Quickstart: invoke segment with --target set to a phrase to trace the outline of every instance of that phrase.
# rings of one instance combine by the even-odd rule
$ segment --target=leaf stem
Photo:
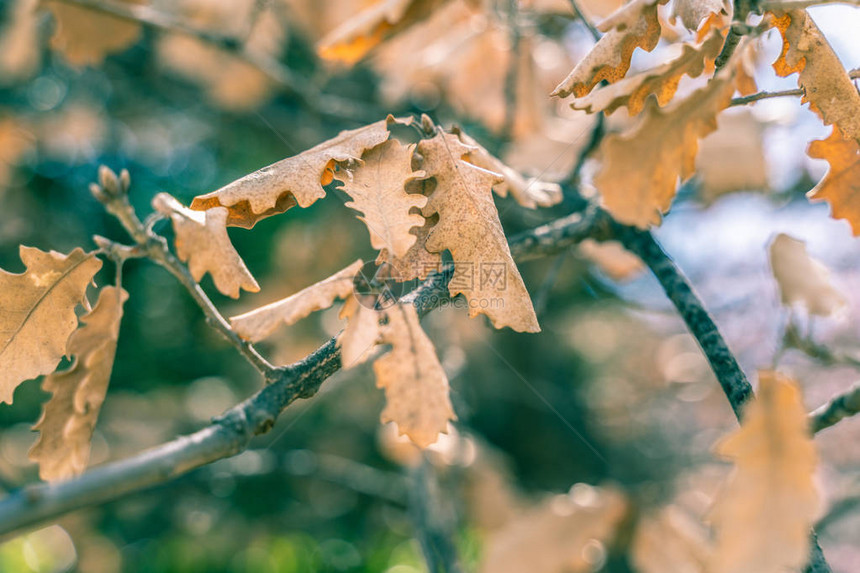
[[[165,239],[154,232],[150,226],[146,226],[137,215],[127,197],[127,189],[109,189],[94,182],[91,186],[92,193],[119,222],[138,245],[132,247],[118,244],[101,237],[93,238],[103,251],[119,259],[145,257],[160,265],[173,275],[186,289],[201,309],[209,325],[227,339],[240,353],[253,366],[270,382],[280,375],[279,370],[260,355],[251,343],[239,337],[205,292],[194,279],[187,267],[171,252]]]

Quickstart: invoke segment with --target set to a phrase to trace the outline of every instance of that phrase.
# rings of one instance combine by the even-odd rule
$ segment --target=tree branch
[[[98,466],[75,478],[57,483],[38,483],[26,486],[12,493],[0,502],[0,536],[4,536],[83,507],[104,503],[167,481],[220,459],[233,456],[247,448],[252,438],[269,431],[282,411],[298,398],[309,398],[316,394],[323,382],[341,368],[340,350],[334,337],[303,359],[285,367],[275,369],[277,378],[246,400],[229,409],[210,425],[190,435],[181,437],[126,459]],[[599,237],[602,219],[587,219],[580,216],[571,216],[519,235],[511,241],[512,252],[522,259],[534,252],[550,254],[560,251],[589,234],[593,223],[595,232]],[[447,285],[453,273],[453,266],[449,265],[441,272],[433,274],[401,300],[406,303],[413,304],[421,317],[450,300]]]
[[[773,92],[762,91],[748,96],[737,97],[732,99],[729,105],[734,106],[744,105],[765,99],[790,96],[804,96],[804,90],[800,88]],[[849,79],[856,79],[860,78],[860,70],[852,70],[847,72]]]
[[[860,383],[856,383],[848,391],[835,397],[825,404],[813,411],[809,416],[811,431],[815,433],[832,426],[844,419],[860,413]]]
[[[106,210],[116,218],[138,245],[134,247],[119,245],[99,237],[95,240],[103,250],[111,251],[121,257],[145,257],[160,265],[177,278],[186,289],[204,313],[207,323],[224,337],[270,382],[279,376],[279,370],[260,355],[251,343],[239,337],[208,296],[194,279],[187,267],[171,253],[165,239],[143,224],[128,201],[127,192],[129,184],[127,171],[123,171],[119,178],[107,167],[103,166],[99,169],[100,184],[92,183],[90,189],[95,198],[103,204]]]
[[[649,232],[614,223],[612,227],[616,237],[625,247],[639,256],[651,270],[678,311],[707,358],[737,418],[741,420],[743,407],[753,396],[752,387],[709,313],[682,272]],[[810,560],[805,570],[806,573],[832,573],[813,530],[810,540]]]
[[[693,289],[687,278],[657,242],[651,233],[614,223],[613,230],[616,238],[629,250],[640,257],[651,270],[678,311],[691,333],[700,345],[736,416],[740,421],[743,407],[753,395],[753,389],[723,337],[714,321]]]

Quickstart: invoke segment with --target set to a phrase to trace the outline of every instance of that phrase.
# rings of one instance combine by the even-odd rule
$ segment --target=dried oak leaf
[[[333,169],[336,163],[359,161],[363,152],[387,140],[389,136],[388,126],[394,123],[408,124],[410,120],[399,120],[389,115],[387,119],[353,130],[342,131],[335,137],[297,155],[282,160],[236,180],[216,191],[196,197],[190,207],[195,210],[204,210],[216,207],[226,207],[228,211],[227,225],[251,228],[261,219],[284,212],[295,205],[306,208],[326,194],[322,186],[333,180]]]
[[[360,303],[356,297],[352,296],[346,300],[339,314],[339,318],[349,320],[346,327],[338,339],[338,344],[341,349],[341,361],[343,369],[347,369],[364,362],[369,358],[371,350],[378,344],[380,335],[380,327],[379,322],[382,317],[381,312]]]
[[[860,236],[860,143],[856,140],[843,137],[835,125],[828,139],[811,141],[806,154],[813,158],[827,160],[831,166],[823,179],[809,192],[808,197],[816,201],[826,200],[831,206],[833,218],[846,219],[851,226],[854,236]]]
[[[61,52],[67,61],[74,66],[100,65],[108,54],[125,50],[137,41],[141,32],[141,25],[87,8],[58,1],[47,2],[48,9],[52,12],[55,22],[55,28],[49,44],[53,50]],[[124,0],[130,4],[138,4],[137,0]]]
[[[503,180],[499,174],[485,170],[463,160],[472,148],[463,144],[457,136],[439,131],[433,138],[422,140],[417,149],[424,159],[422,167],[428,177],[436,177],[436,187],[423,211],[425,217],[439,213],[439,221],[431,230],[426,243],[427,250],[434,252],[450,251],[455,264],[455,272],[448,286],[451,297],[463,293],[468,302],[470,317],[486,314],[496,328],[508,327],[521,332],[536,332],[540,330],[531,300],[510,252],[492,197],[492,187]]]
[[[739,571],[754,571],[758,573],[779,573],[800,569],[809,557],[809,534],[818,510],[819,498],[813,479],[818,457],[809,429],[806,410],[803,404],[800,391],[795,382],[776,372],[763,371],[758,374],[760,383],[757,396],[746,408],[741,428],[718,444],[716,453],[735,462],[734,471],[717,497],[711,515],[716,535],[716,543],[708,571],[715,573],[735,573]]]
[[[493,190],[501,197],[507,197],[508,193],[523,207],[533,209],[538,206],[547,207],[557,204],[563,199],[560,184],[544,181],[539,178],[527,179],[493,155],[458,126],[450,131],[458,136],[461,142],[471,148],[465,160],[471,163],[489,171],[500,173],[505,180],[493,186]]]
[[[669,0],[634,0],[620,8],[596,27],[604,34],[592,49],[574,68],[570,73],[552,92],[552,96],[566,97],[571,94],[577,97],[584,96],[603,80],[613,83],[623,78],[629,69],[632,55],[637,47],[649,52],[655,48],[660,38],[661,27],[658,19],[657,6],[665,3]]]
[[[604,200],[606,208],[621,222],[643,228],[660,223],[662,214],[668,210],[675,195],[679,177],[682,181],[693,175],[699,139],[714,131],[717,126],[716,117],[720,111],[728,106],[734,89],[730,74],[731,66],[727,66],[726,73],[711,79],[707,85],[671,107],[660,109],[651,99],[639,124],[624,134],[607,136],[602,146],[604,157],[603,163],[594,181]]]
[[[346,298],[353,290],[353,279],[364,263],[359,259],[337,273],[286,298],[231,318],[230,322],[233,329],[241,338],[255,342],[264,339],[277,329],[280,324],[291,325],[315,311],[330,307],[337,298]]]
[[[226,229],[227,209],[222,207],[211,208],[204,212],[195,211],[183,206],[173,197],[165,192],[154,196],[152,203],[154,208],[171,219],[175,234],[175,243],[178,257],[189,264],[189,269],[194,279],[199,282],[206,273],[210,273],[217,288],[221,293],[236,299],[241,289],[251,292],[259,292],[259,286],[231,242]]]
[[[799,303],[806,307],[811,315],[829,316],[837,312],[847,304],[845,297],[831,284],[829,271],[821,262],[809,256],[804,242],[784,234],[779,234],[769,244],[769,258],[773,275],[779,286],[782,304],[789,306]]]
[[[427,251],[426,243],[432,229],[438,220],[438,216],[432,216],[425,219],[422,227],[414,228],[410,231],[417,239],[402,257],[392,256],[386,248],[381,250],[376,260],[377,265],[387,263],[393,266],[402,280],[423,279],[433,272],[441,270],[442,260],[440,253]]]
[[[52,251],[44,252],[32,247],[20,246],[20,256],[27,269],[23,274],[13,274],[0,269],[0,379],[0,401],[11,403],[15,388],[23,381],[52,372],[66,353],[68,339],[78,324],[74,308],[84,300],[86,288],[102,264],[99,259],[79,248],[66,255]]]
[[[317,51],[320,57],[326,60],[352,65],[360,60],[372,49],[390,37],[425,19],[450,0],[377,0],[375,3],[348,20],[324,37],[317,46]]]
[[[114,361],[123,306],[129,294],[121,288],[106,286],[101,290],[95,307],[81,319],[83,326],[74,332],[69,339],[68,353],[75,361],[69,369],[52,374],[44,379],[42,387],[53,396],[44,404],[41,419],[32,427],[41,433],[29,454],[31,460],[38,463],[40,477],[45,480],[62,480],[81,474],[86,468],[89,457],[90,443],[99,412],[105,398]]]
[[[775,13],[773,23],[781,32],[783,39],[782,53],[772,65],[778,76],[784,77],[798,72],[798,84],[804,91],[803,102],[809,102],[811,109],[819,113],[826,125],[836,124],[845,136],[860,141],[860,95],[825,37],[805,10],[795,10],[783,13]]]
[[[646,99],[652,94],[656,96],[657,103],[661,106],[668,104],[675,95],[680,81],[684,75],[694,78],[702,74],[708,62],[712,63],[721,50],[725,38],[717,31],[713,31],[701,45],[684,44],[682,54],[675,59],[635,75],[627,77],[618,82],[597,89],[582,98],[578,98],[570,105],[573,109],[584,110],[592,114],[603,110],[608,116],[619,108],[625,106],[631,116],[640,113],[645,106]]]
[[[733,8],[723,0],[675,0],[672,11],[672,20],[679,18],[684,26],[689,30],[696,31],[705,24],[711,29],[727,22]]]
[[[398,257],[404,256],[417,239],[409,230],[423,225],[425,220],[419,213],[410,212],[414,208],[419,210],[427,203],[427,198],[420,194],[408,194],[404,188],[409,181],[425,176],[422,171],[413,171],[411,165],[415,145],[404,146],[395,139],[390,139],[364,152],[362,156],[362,162],[356,169],[346,171],[344,175],[337,178],[344,183],[342,189],[353,199],[345,205],[363,214],[359,218],[367,226],[373,248],[380,250],[384,249]]]
[[[388,321],[380,328],[380,343],[391,345],[391,351],[373,362],[378,387],[385,390],[386,406],[381,415],[381,423],[395,422],[400,435],[407,435],[418,447],[425,448],[436,441],[440,433],[446,433],[449,421],[457,419],[450,401],[448,379],[437,357],[433,344],[421,328],[414,305],[398,303],[383,310]]]

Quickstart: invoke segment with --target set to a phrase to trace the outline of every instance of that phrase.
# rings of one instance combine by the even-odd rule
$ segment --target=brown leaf
[[[806,307],[811,315],[829,316],[843,308],[847,303],[846,299],[831,283],[829,270],[820,262],[809,255],[804,242],[784,234],[780,234],[770,242],[769,255],[771,269],[780,289],[782,303],[788,307],[798,303]]]
[[[20,246],[20,256],[27,269],[23,274],[13,274],[0,269],[0,349],[0,401],[12,403],[13,392],[22,381],[52,372],[66,353],[68,339],[78,324],[74,309],[84,298],[87,286],[102,265],[101,260],[78,248],[66,255],[52,251],[44,252],[32,247]]]
[[[734,89],[730,74],[720,74],[702,88],[676,104],[661,110],[651,100],[640,123],[629,131],[619,135],[610,135],[605,139],[602,147],[604,156],[603,163],[595,178],[595,185],[602,194],[606,208],[621,222],[643,228],[660,223],[662,214],[668,210],[675,195],[679,177],[683,182],[694,173],[698,139],[712,132],[717,128],[716,115],[728,106]]]
[[[436,441],[440,433],[445,433],[450,420],[456,419],[450,400],[448,379],[437,357],[432,343],[421,328],[416,309],[410,304],[396,304],[384,310],[387,323],[380,329],[381,343],[391,345],[391,351],[373,362],[378,387],[385,390],[386,406],[381,415],[381,423],[396,422],[400,435],[406,435],[419,447],[425,448]]]
[[[726,4],[725,0],[675,0],[672,11],[672,18],[680,18],[681,22],[688,30],[697,31],[706,20],[709,20],[707,26],[714,27],[718,21],[727,22],[731,11],[731,6]],[[718,18],[715,22],[714,15]]]
[[[297,204],[304,209],[326,194],[322,185],[331,182],[334,164],[360,160],[363,152],[387,140],[389,136],[388,126],[392,123],[408,124],[410,120],[398,120],[390,115],[387,119],[353,130],[343,131],[333,138],[295,156],[287,158],[243,177],[216,191],[196,197],[191,204],[191,209],[204,210],[216,207],[224,207],[228,209],[227,225],[251,228],[261,219],[284,212]]]
[[[809,554],[809,534],[818,510],[819,498],[813,479],[818,457],[808,426],[807,416],[798,387],[795,382],[776,372],[763,371],[758,374],[760,383],[757,396],[746,408],[741,428],[718,444],[716,453],[735,462],[734,471],[718,496],[712,511],[712,521],[716,531],[716,545],[708,571],[715,573],[735,573],[739,571],[754,571],[758,573],[783,573],[790,570],[799,570],[807,561]]]
[[[603,80],[613,83],[623,78],[629,69],[632,55],[637,47],[649,52],[655,48],[660,38],[661,27],[657,16],[657,5],[664,4],[669,0],[634,0],[620,8],[596,27],[604,34],[594,47],[574,68],[567,77],[555,89],[550,95],[564,97],[572,94],[578,97],[584,96]]]
[[[860,236],[860,145],[856,140],[842,137],[838,128],[834,126],[832,133],[827,139],[812,141],[806,153],[813,158],[827,160],[831,167],[824,177],[808,195],[814,201],[827,201],[831,206],[833,218],[846,219],[851,226],[854,236]]]
[[[86,469],[90,450],[90,443],[99,412],[106,395],[115,356],[123,305],[129,294],[121,288],[106,286],[100,292],[94,309],[80,319],[84,325],[73,333],[69,340],[68,353],[75,361],[69,369],[45,377],[42,388],[53,396],[45,403],[41,417],[34,427],[40,434],[29,455],[31,460],[38,463],[40,477],[45,480],[62,480],[81,474]]]
[[[425,247],[432,252],[450,251],[455,264],[455,272],[448,287],[451,297],[463,293],[468,301],[470,317],[486,314],[496,328],[509,327],[520,332],[538,332],[539,327],[529,295],[511,255],[492,197],[491,187],[503,181],[499,174],[477,167],[461,159],[472,150],[462,143],[457,136],[440,131],[435,137],[420,141],[418,149],[424,160],[422,167],[429,177],[435,177],[437,185],[423,211],[426,218],[438,212],[440,220],[431,230]]]
[[[370,352],[379,343],[380,331],[379,321],[383,317],[381,312],[361,304],[356,297],[347,297],[339,315],[340,319],[348,319],[348,324],[338,339],[338,344],[341,349],[341,362],[344,369],[348,369],[365,361],[369,358]]]
[[[433,272],[441,270],[442,260],[440,253],[432,253],[426,249],[426,243],[432,229],[438,220],[437,215],[424,220],[424,225],[418,228],[414,228],[410,231],[417,239],[402,257],[392,257],[386,249],[381,250],[375,264],[390,263],[397,272],[401,280],[406,281],[414,279],[423,279]]]
[[[377,0],[374,4],[352,17],[330,33],[319,42],[317,49],[319,56],[324,59],[351,65],[362,59],[368,52],[386,39],[425,19],[449,0]]]
[[[177,254],[182,261],[189,263],[189,269],[194,279],[199,282],[206,273],[210,273],[217,288],[221,293],[236,299],[241,289],[251,292],[259,292],[259,286],[231,242],[226,229],[227,209],[220,207],[211,208],[204,212],[195,211],[185,207],[167,193],[160,193],[154,197],[152,203],[154,208],[171,219],[173,224]]]
[[[803,102],[810,102],[810,109],[819,113],[826,125],[836,124],[845,136],[860,141],[860,95],[825,37],[805,10],[795,10],[784,13],[775,13],[774,24],[781,32],[783,39],[783,51],[772,66],[778,75],[783,77],[798,72],[798,84],[804,91]]]
[[[410,230],[415,227],[421,227],[425,221],[421,214],[410,212],[414,208],[419,210],[427,203],[427,198],[420,194],[408,194],[404,187],[409,181],[425,176],[421,171],[412,172],[411,164],[415,145],[403,146],[394,138],[364,152],[361,163],[356,169],[347,171],[345,175],[338,178],[344,183],[343,190],[354,200],[345,204],[364,215],[359,217],[368,228],[373,248],[380,250],[384,249],[398,257],[404,256],[417,240]]]
[[[233,329],[241,338],[255,342],[264,339],[274,332],[281,324],[290,325],[318,310],[329,308],[337,298],[346,298],[353,290],[353,279],[364,263],[359,259],[337,273],[286,298],[231,318],[230,321]]]
[[[517,516],[509,523],[489,536],[485,553],[479,571],[483,573],[521,573],[525,572],[586,573],[595,570],[595,563],[589,560],[585,547],[594,540],[606,543],[611,540],[626,512],[627,502],[617,490],[606,488],[589,488],[589,499],[577,500],[575,495],[562,495],[554,496]]]
[[[678,58],[638,74],[625,78],[618,82],[595,90],[582,98],[578,98],[570,105],[573,109],[584,110],[592,114],[603,110],[608,116],[622,106],[628,107],[628,113],[632,116],[641,112],[649,95],[655,95],[658,105],[665,106],[674,97],[681,79],[684,75],[695,78],[705,71],[707,62],[712,62],[720,52],[724,39],[720,33],[715,31],[700,45],[684,44],[682,53]]]
[[[72,5],[59,1],[51,1],[46,4],[55,18],[55,29],[50,41],[51,48],[62,53],[66,60],[72,65],[78,67],[101,64],[107,55],[125,50],[138,40],[141,30],[140,24],[121,19],[111,15],[102,13],[80,6]],[[139,0],[123,0],[136,5]]]
[[[493,190],[501,197],[506,197],[509,193],[521,206],[533,209],[538,206],[547,207],[557,204],[562,200],[561,186],[556,183],[543,181],[538,178],[528,180],[519,173],[494,156],[464,131],[459,128],[454,128],[451,132],[457,135],[462,143],[471,148],[466,159],[471,163],[489,171],[499,173],[504,177],[503,181],[493,186]]]

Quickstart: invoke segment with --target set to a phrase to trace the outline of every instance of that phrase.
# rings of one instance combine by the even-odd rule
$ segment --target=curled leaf
[[[243,339],[256,342],[265,338],[274,332],[281,324],[291,325],[315,311],[330,307],[337,298],[345,298],[353,291],[353,280],[363,263],[360,259],[337,273],[286,298],[231,318],[230,320],[233,330]]]
[[[720,32],[712,32],[701,45],[684,44],[682,52],[680,56],[659,66],[623,79],[616,83],[596,89],[586,96],[576,99],[571,105],[572,109],[584,110],[590,113],[603,111],[608,115],[621,107],[626,106],[631,116],[641,112],[649,95],[655,95],[658,104],[665,107],[675,95],[682,76],[697,77],[707,68],[706,64],[713,61],[719,53],[724,40]]]
[[[69,369],[52,374],[44,379],[42,388],[53,395],[43,407],[42,417],[33,428],[41,433],[29,454],[30,459],[38,463],[40,476],[43,480],[62,480],[81,474],[86,468],[89,456],[91,439],[98,416],[106,395],[115,356],[123,305],[129,294],[121,288],[106,286],[101,290],[97,303],[91,312],[81,318],[83,326],[74,332],[69,340],[68,354],[74,357],[74,363]]]
[[[408,124],[410,120],[398,120],[389,115],[387,119],[353,130],[343,131],[336,136],[295,156],[287,158],[243,177],[213,192],[196,197],[190,207],[195,210],[204,210],[216,207],[227,207],[227,225],[251,228],[261,219],[284,212],[295,205],[306,208],[325,195],[323,185],[332,182],[334,164],[359,161],[363,152],[387,140],[389,136],[388,126],[395,122]]]
[[[665,3],[669,0],[634,0],[618,9],[596,27],[604,34],[592,49],[574,68],[570,73],[552,92],[552,96],[566,97],[572,94],[577,97],[584,96],[603,80],[613,83],[622,79],[629,69],[633,52],[637,47],[649,52],[655,48],[660,38],[661,27],[658,19],[657,6]]]
[[[211,274],[216,287],[221,293],[237,299],[241,288],[251,292],[259,292],[259,286],[232,245],[226,229],[227,209],[222,207],[211,208],[204,212],[195,211],[185,207],[167,193],[160,193],[154,197],[152,203],[154,208],[171,219],[176,237],[175,241],[178,258],[189,264],[189,269],[194,279],[199,282],[207,272]]]
[[[350,65],[359,61],[372,49],[388,38],[426,18],[449,0],[378,0],[366,9],[349,19],[321,40],[317,48],[319,56],[324,59]]]
[[[603,144],[604,162],[595,178],[595,185],[601,193],[607,209],[621,222],[643,228],[660,223],[662,216],[669,208],[675,196],[679,179],[684,180],[693,175],[699,139],[714,131],[717,126],[716,115],[728,106],[734,89],[730,74],[719,74],[705,86],[676,104],[661,110],[651,100],[640,123],[628,132],[607,137]]]

